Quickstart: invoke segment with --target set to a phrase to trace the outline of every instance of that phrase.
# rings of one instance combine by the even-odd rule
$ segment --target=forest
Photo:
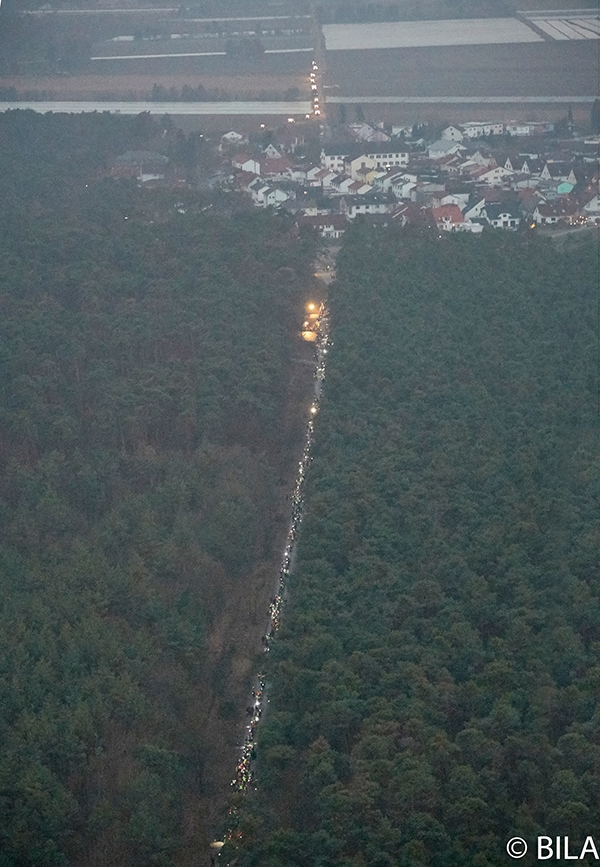
[[[287,218],[219,202],[190,190],[143,189],[135,182],[107,177],[113,157],[130,148],[160,147],[176,156],[179,137],[148,117],[62,116],[13,111],[0,116],[0,200],[0,433],[0,866],[5,867],[123,867],[197,864],[198,851],[207,845],[209,805],[225,798],[251,665],[260,648],[261,622],[276,574],[279,535],[285,531],[280,502],[302,431],[282,420],[302,396],[290,389],[292,356],[298,349],[297,327],[314,250],[313,240],[294,236]]]
[[[508,862],[505,846],[509,838],[568,835],[576,852],[596,827],[600,793],[600,644],[598,482],[598,245],[588,237],[560,248],[533,233],[485,232],[481,238],[372,227],[357,221],[345,235],[329,297],[332,346],[315,434],[314,460],[307,478],[306,510],[299,541],[298,561],[281,630],[271,649],[266,677],[270,708],[259,734],[257,795],[246,802],[230,862],[245,867],[498,867]],[[519,863],[537,863],[531,850]]]

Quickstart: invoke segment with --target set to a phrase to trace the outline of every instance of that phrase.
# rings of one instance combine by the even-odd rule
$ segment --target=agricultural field
[[[326,85],[330,94],[336,96],[466,96],[593,96],[597,89],[598,63],[598,42],[582,40],[525,44],[450,46],[370,50],[365,54],[354,51],[332,51],[327,53]]]
[[[410,47],[448,45],[470,45],[533,42],[542,41],[542,38],[524,23],[513,18],[484,19],[419,21],[329,25],[322,26],[327,51],[360,49],[406,48]]]

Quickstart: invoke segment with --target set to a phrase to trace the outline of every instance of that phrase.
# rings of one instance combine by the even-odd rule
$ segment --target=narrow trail
[[[268,610],[266,631],[262,639],[264,653],[268,653],[280,627],[285,605],[289,592],[289,581],[295,561],[295,547],[304,511],[304,482],[312,459],[311,452],[314,439],[314,421],[319,409],[325,377],[327,356],[330,343],[328,311],[324,300],[312,327],[315,333],[314,383],[312,400],[307,421],[302,454],[298,467],[294,489],[291,498],[291,512],[288,531],[278,576]],[[260,672],[255,675],[246,708],[249,721],[245,727],[243,741],[231,785],[233,791],[243,795],[256,790],[256,781],[253,767],[256,755],[257,730],[267,704],[265,675]],[[235,842],[239,835],[239,807],[230,807],[227,815],[226,830],[221,839],[214,840],[211,844],[211,865],[215,864],[224,850],[225,856],[222,862],[227,863],[229,855],[234,858],[235,848],[226,844]],[[335,258],[338,248],[330,248],[316,259],[314,276],[327,285],[335,278]]]

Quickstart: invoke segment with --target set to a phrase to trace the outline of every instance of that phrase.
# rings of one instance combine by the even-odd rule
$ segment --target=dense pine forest
[[[357,223],[345,236],[329,301],[333,342],[319,417],[296,571],[282,630],[269,655],[270,709],[259,736],[259,794],[246,806],[236,864],[250,867],[492,867],[508,863],[505,845],[512,836],[567,835],[578,853],[586,835],[596,833],[600,786],[600,646],[598,480],[598,246],[588,240],[557,249],[550,240],[491,231],[478,238],[371,228]],[[520,863],[538,863],[531,851]]]
[[[147,117],[58,116],[13,112],[0,117],[0,306],[0,589],[0,864],[4,867],[79,865],[104,867],[196,864],[207,842],[206,814],[212,798],[223,800],[234,763],[233,745],[266,610],[279,552],[281,485],[291,470],[293,446],[303,434],[281,421],[290,398],[291,357],[313,251],[312,242],[295,238],[285,217],[228,207],[189,191],[149,190],[107,177],[111,159],[128,148],[159,147],[176,154],[182,139]]]

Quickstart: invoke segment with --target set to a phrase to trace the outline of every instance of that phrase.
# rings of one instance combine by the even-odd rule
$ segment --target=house
[[[476,177],[478,182],[487,184],[492,186],[497,185],[501,185],[508,179],[516,174],[503,166],[496,166],[480,173],[476,173]]]
[[[425,205],[431,207],[438,207],[443,197],[446,193],[446,188],[444,183],[423,182],[418,182],[411,191],[410,196],[417,204]]]
[[[350,191],[350,187],[356,182],[353,179],[343,174],[335,176],[331,181],[330,186],[332,195],[335,194],[339,195],[346,194]]]
[[[483,209],[486,204],[486,199],[478,196],[475,196],[471,203],[466,205],[462,208],[464,219],[467,220],[477,219],[481,217]]]
[[[344,171],[344,164],[349,155],[349,147],[347,145],[322,148],[320,156],[321,167],[337,173]]]
[[[383,142],[390,141],[391,137],[380,128],[375,128],[369,124],[362,122],[364,123],[356,123],[348,124],[347,127],[349,133],[356,141],[371,142]]]
[[[571,164],[564,162],[556,162],[548,160],[545,164],[540,174],[540,178],[545,181],[557,183],[566,182],[570,183],[574,186],[577,182],[577,178]]]
[[[432,215],[431,210],[425,207],[419,206],[411,202],[399,205],[394,211],[392,215],[394,221],[403,226],[410,224],[415,224],[423,226],[427,226],[432,228],[435,226]]]
[[[164,180],[166,168],[170,158],[162,154],[151,151],[128,151],[116,157],[111,169],[111,176],[119,178],[134,178],[142,182]]]
[[[550,202],[544,202],[537,205],[532,215],[535,222],[539,225],[555,225],[559,223],[565,223],[570,224],[575,220],[579,213],[579,205],[575,197],[569,196],[565,196]]]
[[[461,172],[463,161],[461,157],[457,154],[451,154],[440,158],[435,161],[439,167],[440,171],[448,175],[457,175]]]
[[[438,229],[442,231],[462,231],[465,220],[459,206],[452,204],[437,207],[432,207],[432,213],[433,219]]]
[[[272,206],[276,206],[293,198],[293,195],[290,193],[275,187],[271,187],[263,194],[264,207]]]
[[[305,227],[314,230],[322,237],[336,239],[341,237],[348,226],[346,218],[342,214],[319,215],[309,216],[311,215],[302,214],[297,217],[297,224],[299,228]]]
[[[260,169],[259,174],[263,177],[273,180],[289,180],[291,176],[291,161],[285,157],[267,157],[260,160]]]
[[[430,144],[427,148],[427,153],[430,159],[438,159],[450,155],[459,154],[465,150],[464,146],[457,142],[447,139],[440,139]]]
[[[376,170],[380,168],[374,159],[365,155],[361,155],[353,159],[347,159],[345,163],[345,172],[354,180],[360,180],[358,172],[365,169]]]
[[[394,181],[391,186],[391,191],[398,199],[416,201],[416,195],[417,183],[409,178],[405,176]]]
[[[247,137],[233,130],[232,130],[222,135],[218,149],[221,153],[228,146],[234,146],[232,147],[247,145],[248,141]]]
[[[276,206],[294,197],[285,191],[271,185],[266,182],[261,178],[256,178],[248,187],[248,191],[251,193],[254,203],[260,207]]]
[[[273,159],[278,159],[282,157],[282,153],[270,142],[263,150],[263,154],[267,157]]]
[[[462,142],[464,137],[464,133],[462,129],[456,126],[451,125],[443,129],[441,133],[441,140],[448,140],[456,142]]]
[[[321,186],[324,190],[331,188],[332,181],[339,175],[334,171],[324,168],[319,168],[315,167],[315,169],[310,169],[307,173],[307,183],[311,186]]]
[[[553,131],[554,127],[554,123],[532,121],[528,122],[508,121],[505,125],[505,131],[512,136],[525,136],[542,135]]]
[[[531,217],[537,205],[545,201],[544,197],[536,190],[532,188],[523,188],[518,191],[518,197],[520,206],[522,213],[528,217]]]
[[[469,193],[465,192],[463,193],[459,193],[447,194],[441,198],[440,203],[441,205],[450,204],[456,204],[462,211],[467,204],[469,199]]]
[[[346,196],[341,198],[340,203],[340,213],[344,214],[350,221],[360,215],[391,213],[395,208],[396,204],[394,200],[375,194],[371,194],[367,196]]]
[[[261,172],[261,166],[260,161],[244,153],[241,153],[232,158],[231,163],[233,167],[246,172],[251,172],[259,176]]]
[[[359,195],[357,196],[365,195],[373,191],[373,187],[371,184],[358,180],[352,182],[348,189],[348,193],[352,195]]]
[[[582,204],[581,209],[581,214],[585,216],[588,223],[595,224],[600,224],[600,194],[597,192],[591,195],[591,198],[589,191],[581,197]]]
[[[486,219],[489,224],[495,228],[516,230],[520,224],[521,216],[516,208],[507,206],[502,204],[485,204],[481,212],[481,216]]]
[[[409,175],[395,168],[391,168],[386,171],[379,171],[373,178],[372,182],[374,187],[383,191],[391,189],[394,184],[402,181],[411,180],[416,183],[417,175]]]
[[[478,138],[483,136],[496,135],[502,135],[504,131],[504,123],[500,122],[467,122],[462,125],[464,130],[464,135],[469,138]]]
[[[374,160],[378,169],[386,169],[392,167],[404,167],[408,165],[410,157],[410,152],[403,150],[393,150],[389,147],[380,149],[369,149],[365,154],[369,159]]]
[[[292,165],[289,170],[289,175],[292,180],[298,183],[306,184],[307,178],[307,171],[309,170],[309,166],[297,165]]]
[[[373,185],[373,181],[379,170],[375,169],[366,167],[357,169],[355,173],[355,181],[368,184],[372,187]]]

